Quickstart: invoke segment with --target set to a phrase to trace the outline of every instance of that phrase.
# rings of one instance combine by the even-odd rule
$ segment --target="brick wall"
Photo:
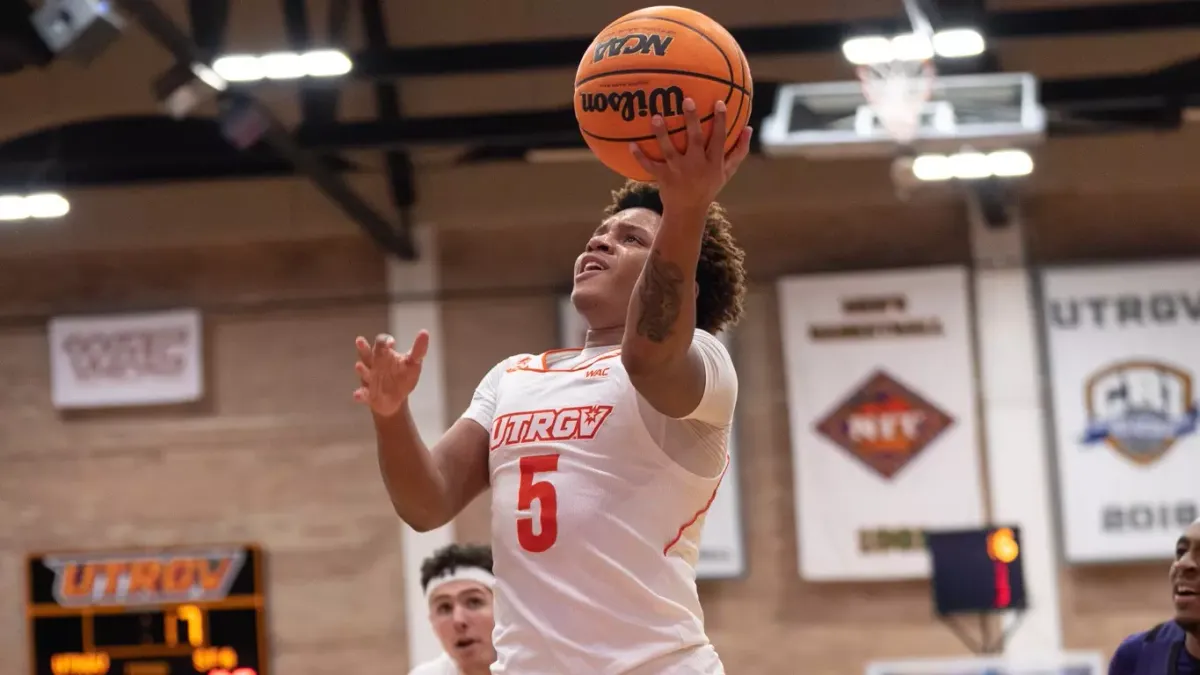
[[[21,561],[29,550],[243,540],[261,541],[268,547],[271,643],[279,673],[329,673],[337,664],[360,673],[396,673],[405,662],[397,527],[378,478],[370,429],[350,400],[353,335],[386,331],[383,260],[347,223],[314,216],[313,199],[292,183],[263,184],[258,196],[281,208],[236,210],[226,185],[139,189],[134,204],[152,204],[151,215],[89,220],[87,203],[108,203],[108,218],[119,212],[118,192],[84,195],[65,235],[46,231],[29,239],[21,257],[0,257],[0,566],[0,646],[8,655],[0,674],[26,672]],[[966,261],[968,248],[960,207],[943,198],[887,206],[884,182],[869,179],[860,204],[789,206],[779,180],[739,184],[730,199],[755,281],[735,346],[741,380],[741,475],[749,550],[749,574],[741,580],[701,584],[712,635],[733,672],[778,673],[858,673],[870,659],[966,653],[947,629],[932,621],[926,583],[808,584],[797,575],[787,422],[773,276],[819,270],[940,264]],[[450,191],[426,209],[446,217],[441,232],[443,282],[453,293],[444,303],[448,404],[456,415],[487,368],[510,353],[550,348],[557,339],[556,299],[569,283],[569,262],[593,224],[604,191],[580,189],[536,202],[537,190],[491,195],[468,171],[458,189],[477,198],[453,200]],[[57,312],[195,304],[206,307],[209,395],[203,404],[166,410],[60,415],[50,409],[44,317]],[[1040,260],[1196,254],[1200,239],[1185,217],[1196,209],[1196,196],[1166,187],[1106,195],[1038,197],[1027,203],[1031,239]],[[1167,605],[1160,597],[1164,565],[1068,569],[1062,583],[1067,647],[1111,650],[1121,636],[1157,621]],[[477,540],[488,536],[486,497],[459,518],[460,538]],[[532,213],[528,222],[509,214],[487,222],[481,203]],[[178,229],[158,230],[172,210],[187,213]],[[121,246],[106,246],[105,227],[120,233]],[[299,238],[283,240],[292,222],[303,224]],[[593,169],[561,169],[569,175],[597,176]],[[199,229],[207,219],[215,223],[211,235]]]

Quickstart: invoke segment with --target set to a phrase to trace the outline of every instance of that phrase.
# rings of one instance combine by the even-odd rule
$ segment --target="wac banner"
[[[1072,562],[1101,562],[1169,558],[1181,531],[1200,515],[1200,437],[1197,433],[1198,379],[1200,372],[1200,261],[1180,264],[1110,266],[1049,270],[1044,273],[1044,318],[1048,341],[1048,368],[1051,381],[1062,525],[1066,558]]]
[[[737,469],[736,425],[731,435],[729,466],[713,501],[707,513],[701,539],[700,556],[697,566],[697,578],[702,579],[724,579],[742,576],[745,570],[745,553],[739,491],[739,475]],[[559,302],[560,343],[564,348],[581,347],[585,342],[587,330],[586,323],[574,308],[568,296]],[[730,345],[729,334],[723,332],[718,336],[728,349]]]
[[[203,394],[203,370],[201,320],[199,312],[194,310],[177,310],[155,313],[78,317],[56,317],[49,322],[49,333],[53,403],[59,409],[175,404],[199,400]]]
[[[957,267],[920,270],[821,275],[780,279],[778,293],[793,458],[800,569],[803,578],[823,581],[917,578],[928,576],[931,566],[922,535],[926,530],[967,528],[981,525],[983,505],[965,272]]]

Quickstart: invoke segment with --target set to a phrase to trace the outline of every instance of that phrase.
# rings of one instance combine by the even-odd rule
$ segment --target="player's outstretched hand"
[[[361,336],[355,339],[359,360],[354,367],[361,380],[361,385],[354,393],[354,400],[367,405],[376,415],[387,417],[397,413],[415,388],[419,379],[423,360],[429,348],[429,333],[421,329],[407,353],[399,353],[394,349],[395,340],[391,335],[381,334],[376,337],[373,345]]]
[[[723,101],[715,103],[710,133],[706,139],[694,100],[687,98],[683,103],[687,142],[684,153],[676,150],[667,131],[667,125],[661,115],[652,118],[652,128],[663,157],[661,161],[651,160],[634,142],[630,149],[642,168],[652,175],[658,185],[664,207],[674,206],[706,209],[737,170],[749,152],[752,130],[748,127],[743,128],[733,148],[726,155],[724,148],[727,130],[727,110]]]

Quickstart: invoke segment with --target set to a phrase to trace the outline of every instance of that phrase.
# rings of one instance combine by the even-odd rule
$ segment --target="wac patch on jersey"
[[[953,424],[953,418],[919,395],[883,372],[876,372],[833,411],[817,424],[817,431],[885,479],[891,479]]]

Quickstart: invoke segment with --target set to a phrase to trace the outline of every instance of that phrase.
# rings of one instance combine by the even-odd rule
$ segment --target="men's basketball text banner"
[[[921,270],[783,278],[779,283],[779,304],[795,481],[795,502],[801,576],[813,580],[877,580],[926,577],[931,569],[922,534],[928,530],[980,526],[983,506],[965,272],[957,267]]]

